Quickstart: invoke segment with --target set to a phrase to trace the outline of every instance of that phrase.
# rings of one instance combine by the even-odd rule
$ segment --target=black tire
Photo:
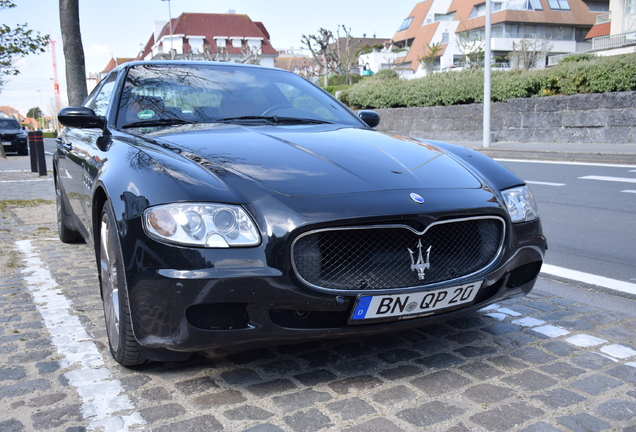
[[[65,243],[74,243],[83,241],[83,238],[79,232],[69,227],[70,226],[68,213],[61,195],[61,190],[59,184],[59,179],[55,178],[56,205],[58,235],[61,241]]]
[[[131,366],[143,364],[147,360],[140,354],[140,346],[133,334],[128,303],[127,289],[119,236],[115,216],[108,200],[103,207],[100,220],[99,239],[97,252],[99,253],[98,260],[99,265],[101,292],[104,310],[105,322],[111,354],[116,361],[124,366]]]

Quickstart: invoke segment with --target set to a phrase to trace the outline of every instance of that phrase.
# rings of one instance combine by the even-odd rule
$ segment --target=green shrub
[[[333,75],[328,78],[328,86],[350,85],[348,80],[345,75]],[[355,74],[353,74],[348,76],[351,80],[352,84],[355,84],[361,81],[365,77]]]
[[[43,132],[43,138],[57,138],[57,131],[52,131],[54,132]]]
[[[538,97],[562,94],[595,93],[636,90],[636,53],[621,56],[605,57],[598,57],[590,55],[575,55],[574,59],[545,70],[523,71],[519,70],[492,72],[491,100],[503,102],[513,98]],[[398,73],[393,70],[382,70],[371,78],[364,80],[348,89],[344,98],[350,106],[363,109],[467,104],[483,101],[483,70],[469,69],[457,72],[434,73],[426,77],[410,80],[399,79]]]

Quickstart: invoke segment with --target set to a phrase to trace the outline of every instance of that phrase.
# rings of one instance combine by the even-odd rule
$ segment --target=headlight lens
[[[522,186],[502,191],[503,196],[510,216],[513,223],[526,222],[534,220],[539,217],[538,206],[533,194],[527,186]]]
[[[260,242],[260,236],[254,223],[245,211],[239,206],[220,204],[198,203],[182,203],[163,205],[149,208],[144,211],[144,228],[149,236],[165,241],[179,244],[213,248],[225,248],[239,246],[257,246]]]

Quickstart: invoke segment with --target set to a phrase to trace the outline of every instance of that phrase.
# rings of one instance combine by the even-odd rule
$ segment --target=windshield
[[[271,124],[308,123],[337,123],[357,127],[363,126],[361,122],[332,98],[301,77],[283,70],[240,67],[228,65],[194,65],[140,65],[130,68],[122,96],[118,119],[118,127],[129,127],[170,124],[170,120],[174,120],[174,124],[207,122],[224,122],[257,123],[261,121]]]
[[[16,120],[10,119],[0,119],[0,130],[12,130],[21,129],[19,124],[18,124]]]

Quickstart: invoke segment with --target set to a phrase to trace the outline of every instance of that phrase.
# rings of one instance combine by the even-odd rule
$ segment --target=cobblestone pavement
[[[0,280],[0,431],[58,431],[77,432],[85,430],[223,431],[422,431],[613,431],[636,432],[636,309],[632,300],[620,299],[616,308],[598,307],[594,302],[552,294],[569,284],[541,278],[531,296],[502,302],[482,312],[441,325],[392,335],[299,344],[231,354],[220,351],[199,353],[186,363],[154,363],[128,370],[113,361],[108,351],[92,250],[86,244],[66,245],[56,239],[53,205],[0,211],[0,250],[5,253]],[[9,199],[53,199],[53,184],[27,172],[7,172],[10,167],[19,166],[25,158],[0,159],[0,202]]]

